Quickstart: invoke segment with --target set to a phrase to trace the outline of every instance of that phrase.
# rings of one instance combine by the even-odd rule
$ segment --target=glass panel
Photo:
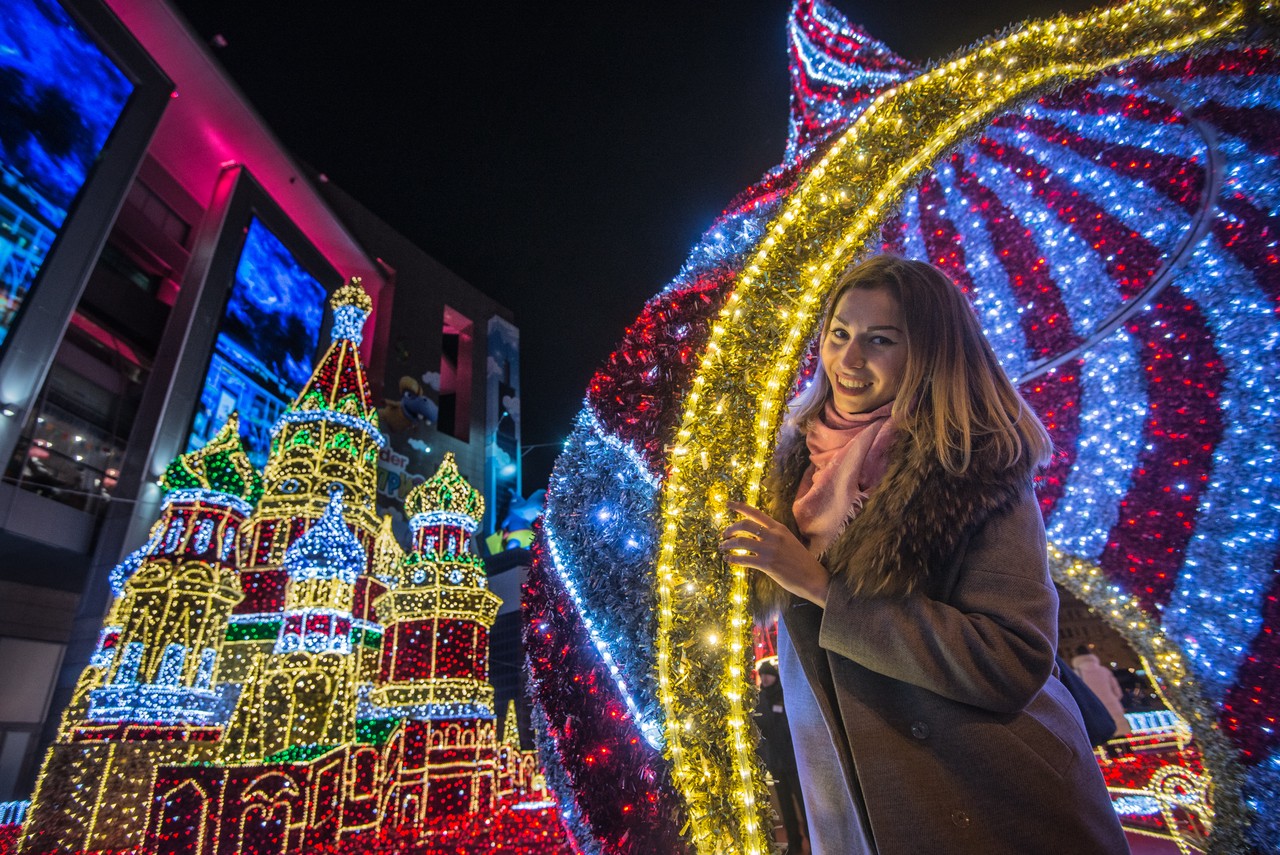
[[[0,112],[7,120],[0,123],[0,346],[4,343],[56,237],[133,90],[133,85],[56,3],[49,0],[6,0],[0,20]]]
[[[30,411],[6,477],[21,488],[92,513],[99,512],[114,489],[149,367],[148,361],[134,347],[79,312],[73,318],[35,407]]]
[[[273,423],[305,385],[314,365],[324,308],[325,290],[275,235],[256,218],[251,221],[196,412],[187,450],[203,446],[219,429],[233,410],[239,411],[246,452],[255,465],[265,465]]]

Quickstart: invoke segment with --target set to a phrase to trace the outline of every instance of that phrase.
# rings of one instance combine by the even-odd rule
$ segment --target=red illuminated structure
[[[203,37],[163,0],[11,0],[4,5],[6,69],[16,56],[80,56],[7,25],[19,20],[52,20],[90,54],[98,53],[140,86],[92,166],[84,197],[69,210],[69,232],[57,240],[0,355],[0,603],[0,662],[10,703],[0,724],[0,829],[20,820],[79,677],[91,661],[112,596],[109,575],[123,555],[145,542],[167,496],[156,483],[174,457],[208,442],[233,409],[252,462],[263,470],[272,425],[304,386],[316,359],[325,298],[352,277],[360,277],[374,305],[360,350],[372,406],[388,443],[377,454],[374,507],[368,510],[345,493],[346,518],[368,549],[385,513],[404,537],[407,493],[435,471],[447,451],[488,500],[486,534],[502,519],[508,488],[519,488],[519,334],[511,312],[436,262],[325,178],[313,174],[293,157],[226,73]],[[506,698],[519,697],[519,555],[489,565],[505,604],[492,633],[505,666],[492,675],[500,713]],[[283,608],[282,553],[255,575],[243,574],[237,616]],[[310,512],[277,518],[256,508],[254,529],[285,545],[322,512],[329,495],[321,490]],[[55,62],[61,71],[49,78],[96,104],[95,78]],[[354,590],[352,612],[359,621],[379,590],[363,577]],[[282,276],[245,277],[267,259]],[[63,121],[59,99],[49,99],[52,120]],[[306,319],[304,333],[285,318]]]
[[[18,851],[215,855],[262,853],[488,852],[555,853],[571,851],[533,753],[521,747],[512,704],[500,740],[489,678],[489,633],[501,605],[472,546],[484,499],[460,474],[452,455],[407,497],[412,548],[402,550],[388,518],[374,513],[377,450],[383,442],[357,346],[371,302],[355,282],[338,290],[332,299],[334,340],[309,382],[272,429],[270,458],[261,476],[249,462],[232,419],[204,449],[181,456],[164,473],[165,508],[147,543],[117,567],[114,602],[92,663],[84,672],[40,778]]]
[[[411,492],[406,503],[412,534],[412,548],[401,563],[394,587],[376,601],[385,626],[378,686],[371,695],[375,705],[403,715],[404,724],[393,734],[391,750],[396,756],[394,781],[390,781],[384,824],[413,829],[436,816],[471,815],[494,804],[499,771],[492,688],[488,681],[490,630],[502,601],[488,589],[481,560],[470,548],[476,523],[483,510],[483,498],[459,475],[452,456],[446,456],[437,474]]]

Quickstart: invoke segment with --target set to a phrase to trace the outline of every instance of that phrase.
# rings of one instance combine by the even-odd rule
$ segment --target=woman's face
[[[905,369],[908,344],[901,307],[896,299],[885,289],[850,288],[839,298],[822,342],[821,356],[837,410],[845,414],[868,413],[893,400],[897,395]]]

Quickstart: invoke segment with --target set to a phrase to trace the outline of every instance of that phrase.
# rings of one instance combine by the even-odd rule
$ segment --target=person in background
[[[1054,674],[1058,597],[1048,571],[1045,534],[1031,476],[1051,457],[1050,437],[1004,373],[965,296],[940,270],[926,263],[886,255],[869,259],[842,274],[829,299],[819,333],[819,362],[812,381],[793,403],[780,434],[764,510],[734,501],[720,547],[726,562],[756,570],[758,611],[780,615],[779,660],[814,854],[947,855],[1026,855],[1069,851],[1075,855],[1115,855],[1129,850],[1072,698]]]
[[[1116,725],[1109,711],[1103,703],[1061,657],[1057,655],[1055,659],[1058,677],[1066,687],[1079,707],[1085,731],[1091,745],[1095,747],[1104,746],[1115,735]]]
[[[1111,739],[1128,735],[1132,732],[1131,727],[1125,716],[1124,693],[1113,671],[1101,663],[1097,655],[1092,652],[1089,646],[1081,644],[1077,647],[1076,654],[1069,663],[1072,669],[1104,704],[1115,723],[1116,727]]]
[[[756,708],[756,720],[760,735],[759,751],[766,767],[773,778],[787,844],[785,855],[801,855],[804,830],[803,796],[784,701],[783,692],[776,665],[767,659],[757,666],[760,688]]]

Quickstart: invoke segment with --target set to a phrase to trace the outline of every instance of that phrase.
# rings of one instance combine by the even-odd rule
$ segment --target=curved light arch
[[[716,548],[730,497],[756,503],[790,385],[817,321],[821,300],[840,271],[866,249],[907,189],[938,159],[1013,105],[1055,86],[1096,73],[1121,62],[1183,50],[1238,35],[1248,21],[1244,3],[1137,2],[1091,15],[1032,24],[1011,35],[994,39],[879,96],[806,176],[775,218],[740,275],[712,331],[685,407],[662,496],[656,584],[658,617],[655,643],[659,699],[665,713],[666,741],[673,781],[688,809],[692,841],[698,852],[766,852],[767,801],[746,719],[746,680],[750,625],[746,572],[721,563]]]

